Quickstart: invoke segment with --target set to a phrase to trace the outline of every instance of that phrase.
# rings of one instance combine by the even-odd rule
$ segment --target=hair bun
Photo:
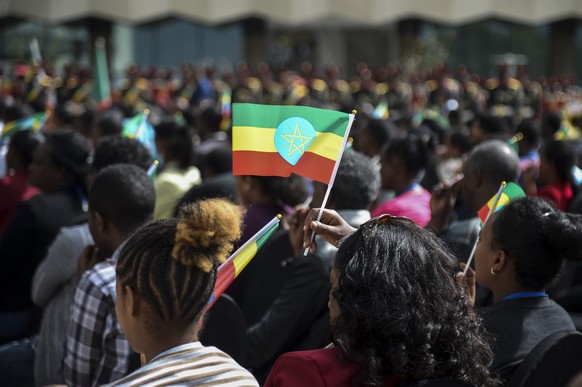
[[[205,272],[210,272],[215,265],[223,263],[227,258],[233,248],[235,241],[239,239],[241,234],[242,214],[240,207],[225,199],[210,199],[191,204],[181,209],[177,226],[174,247],[172,251],[172,257],[187,266],[195,266]]]
[[[542,239],[545,243],[553,251],[557,258],[574,261],[582,261],[582,238],[580,238],[582,231],[582,216],[575,214],[566,213],[559,211],[543,213],[544,222],[542,229]]]

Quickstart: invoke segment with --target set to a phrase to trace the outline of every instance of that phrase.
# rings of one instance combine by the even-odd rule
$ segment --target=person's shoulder
[[[357,367],[349,363],[344,363],[340,360],[337,348],[326,348],[322,349],[296,352],[291,352],[281,355],[273,368],[265,386],[315,386],[346,385],[353,377],[357,371]]]
[[[104,295],[109,295],[115,292],[115,263],[109,259],[95,265],[94,267],[86,271],[82,276],[77,287],[87,292],[92,293],[100,293]]]
[[[314,362],[320,364],[338,364],[339,360],[338,350],[334,347],[329,348],[311,350],[290,352],[284,354],[280,356],[280,360],[284,362],[289,361],[293,361],[294,363],[301,362]]]
[[[60,236],[61,234],[63,238],[76,238],[80,236],[90,235],[90,232],[88,223],[83,223],[78,225],[68,226],[62,227],[59,232]]]

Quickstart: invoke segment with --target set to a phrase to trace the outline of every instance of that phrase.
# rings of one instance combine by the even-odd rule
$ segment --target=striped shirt
[[[148,364],[122,379],[109,385],[114,386],[217,386],[242,387],[258,387],[258,383],[250,373],[239,365],[228,355],[214,347],[204,347],[199,341],[182,345],[163,352],[152,359]]]

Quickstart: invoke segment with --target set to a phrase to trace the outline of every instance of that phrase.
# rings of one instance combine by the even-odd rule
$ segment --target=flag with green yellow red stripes
[[[233,107],[233,175],[281,176],[286,177],[293,173],[327,184],[330,183],[335,164],[344,148],[350,125],[350,115],[342,112],[302,106],[291,106],[244,104],[235,103]]]

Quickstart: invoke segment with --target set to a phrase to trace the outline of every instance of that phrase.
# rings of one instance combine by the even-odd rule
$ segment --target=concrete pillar
[[[347,69],[349,65],[348,61],[347,44],[345,32],[339,30],[334,28],[333,29],[323,28],[324,29],[315,30],[314,34],[315,40],[315,61],[316,67],[322,69],[329,65],[334,64],[338,65],[342,72],[341,76],[346,77],[351,69]]]

